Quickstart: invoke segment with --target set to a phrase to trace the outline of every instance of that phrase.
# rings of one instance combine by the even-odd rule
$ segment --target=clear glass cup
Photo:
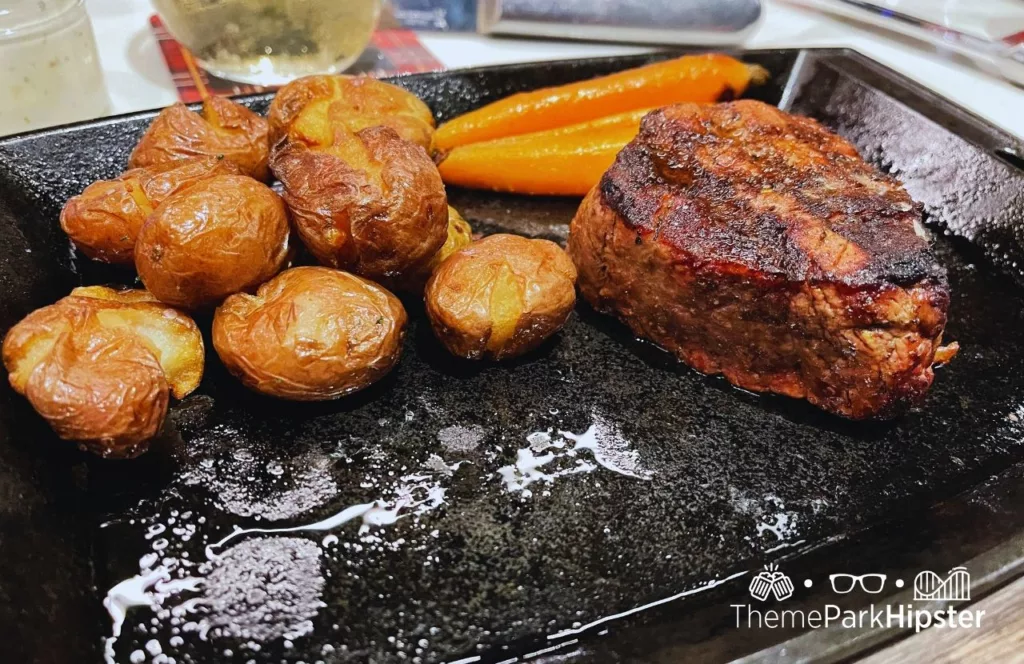
[[[366,47],[378,22],[381,7],[380,0],[153,0],[170,34],[190,50],[204,70],[219,77],[259,85],[279,85],[308,74],[342,72],[354,62]]]
[[[109,113],[109,103],[92,28],[82,0],[17,0],[6,2],[0,1],[0,136],[102,116]]]

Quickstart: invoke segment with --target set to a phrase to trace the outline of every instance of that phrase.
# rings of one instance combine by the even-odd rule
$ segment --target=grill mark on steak
[[[792,116],[756,101],[702,106],[685,103],[648,114],[637,138],[623,150],[597,187],[585,199],[571,225],[568,248],[578,268],[581,293],[597,310],[617,315],[638,334],[661,345],[701,372],[723,374],[730,382],[747,389],[804,398],[829,411],[854,418],[889,417],[920,401],[933,380],[932,363],[941,340],[950,298],[944,272],[913,228],[921,213],[897,181],[864,163],[851,145],[809,119]]]
[[[655,230],[693,262],[726,261],[744,269],[798,281],[839,282],[852,287],[876,285],[881,282],[906,285],[928,277],[942,283],[946,277],[924,241],[911,231],[921,211],[898,182],[862,161],[853,146],[809,119],[790,116],[759,102],[741,101],[714,105],[682,104],[653,112],[645,118],[638,138],[625,149],[599,185],[609,205],[639,231]],[[655,221],[651,204],[659,188],[673,188],[686,202],[697,201],[697,215],[682,199],[678,214]]]

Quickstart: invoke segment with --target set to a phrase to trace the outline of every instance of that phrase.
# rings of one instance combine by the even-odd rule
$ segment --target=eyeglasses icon
[[[841,573],[831,574],[829,578],[833,591],[838,594],[846,594],[851,592],[858,584],[864,592],[871,594],[876,594],[881,593],[884,588],[886,579],[886,574],[872,574],[856,575]]]

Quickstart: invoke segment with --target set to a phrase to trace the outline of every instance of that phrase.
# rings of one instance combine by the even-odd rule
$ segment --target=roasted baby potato
[[[293,123],[302,115],[303,133],[325,133],[339,127],[351,132],[374,126],[387,126],[394,130],[403,138],[429,150],[435,125],[431,111],[418,97],[399,87],[365,76],[325,75],[312,75],[295,80],[278,91],[272,102],[268,113],[271,145],[276,145],[288,132]]]
[[[280,271],[289,256],[289,226],[287,212],[281,199],[267,186],[248,177],[239,175],[225,175],[206,180],[168,198],[147,220],[140,231],[135,251],[136,270],[147,289],[162,302],[191,310],[213,307],[233,293],[253,289]]]
[[[140,336],[157,357],[168,378],[168,383],[174,396],[180,399],[195,390],[202,377],[204,365],[203,341],[198,329],[190,317],[161,303],[150,293],[141,289],[120,290],[102,286],[73,288],[70,295],[54,304],[35,311],[11,329],[4,341],[4,362],[15,390],[21,392],[34,363],[40,359],[36,352],[45,351],[55,338],[65,331],[74,329],[74,322],[93,318],[104,327]],[[23,365],[24,358],[32,360]]]
[[[393,282],[395,288],[406,292],[417,293],[422,293],[429,278],[436,268],[449,256],[456,251],[472,243],[472,228],[456,209],[448,205],[448,230],[445,242],[428,263],[421,269],[400,280]]]
[[[319,138],[307,136],[288,141],[274,155],[271,166],[284,187],[284,196],[299,236],[313,255],[324,265],[350,271],[377,281],[390,282],[421,270],[442,246],[447,236],[448,210],[444,188],[436,168],[424,150],[402,139],[391,128],[373,127],[354,132],[338,131],[324,144],[315,143]]]
[[[212,157],[203,157],[185,161],[171,162],[130,170],[113,180],[101,180],[90,185],[79,195],[68,200],[60,215],[60,225],[82,252],[91,259],[116,264],[130,264],[134,262],[134,249],[139,230],[149,214],[169,196],[198,182],[219,175],[240,173],[234,163]]]
[[[454,253],[437,268],[427,285],[425,297],[427,313],[436,336],[455,355],[470,359],[507,359],[531,351],[563,326],[574,306],[576,269],[566,253],[551,241],[500,234],[486,237]]]
[[[202,337],[194,322],[187,315],[161,304],[143,290],[118,291],[100,286],[74,289],[71,294],[56,303],[32,312],[9,331],[3,343],[3,359],[13,390],[24,395],[61,438],[77,442],[81,448],[109,458],[129,458],[146,450],[148,439],[156,435],[163,425],[170,393],[179,399],[196,389],[202,377],[205,357]]]
[[[323,267],[298,267],[285,271],[259,288],[256,295],[239,294],[229,297],[215,312],[212,336],[215,349],[226,367],[250,389],[274,397],[303,401],[332,399],[363,389],[383,377],[396,363],[400,354],[406,314],[400,301],[388,291],[374,283],[351,274]]]
[[[427,266],[429,276],[444,260],[457,251],[469,245],[472,241],[472,228],[456,209],[448,205],[448,228],[446,240],[442,246],[435,254]]]
[[[241,105],[225,98],[215,96],[204,99],[202,113],[193,113],[184,104],[178,103],[164,109],[153,121],[129,157],[129,168],[145,167],[163,163],[209,156],[234,162],[244,174],[265,182],[269,177],[268,161],[269,157],[268,123],[265,119]]]

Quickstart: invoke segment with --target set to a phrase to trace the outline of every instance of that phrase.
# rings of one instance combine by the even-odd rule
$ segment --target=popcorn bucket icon
[[[765,569],[752,578],[749,588],[752,597],[760,601],[765,601],[769,596],[773,596],[780,601],[789,598],[794,593],[794,587],[790,578],[778,569],[774,563],[765,566]]]

